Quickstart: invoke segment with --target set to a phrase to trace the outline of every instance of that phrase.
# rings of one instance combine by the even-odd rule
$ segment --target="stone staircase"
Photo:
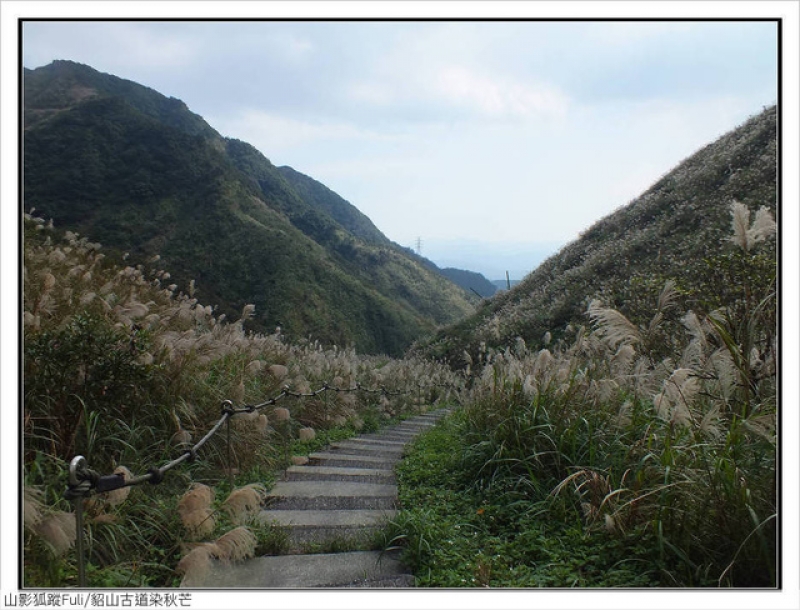
[[[270,492],[259,520],[284,528],[288,534],[290,548],[286,555],[260,557],[238,564],[216,564],[204,583],[204,587],[278,589],[282,588],[399,587],[413,586],[413,578],[393,553],[358,549],[366,548],[375,534],[396,512],[398,495],[393,466],[402,458],[406,445],[420,433],[434,425],[448,411],[440,410],[411,418],[377,433],[367,434],[331,444],[326,450],[310,454],[308,465],[289,467],[284,480],[277,483]],[[313,552],[332,548],[353,549],[343,552]]]

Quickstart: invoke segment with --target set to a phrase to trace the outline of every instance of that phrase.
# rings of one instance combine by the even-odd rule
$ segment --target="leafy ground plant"
[[[465,443],[463,414],[457,414],[416,440],[409,456],[400,464],[398,473],[402,510],[384,532],[386,548],[401,548],[404,560],[412,567],[420,587],[645,587],[659,585],[659,558],[654,546],[640,539],[628,539],[610,536],[602,530],[587,530],[580,520],[557,521],[548,515],[548,498],[531,498],[507,489],[505,494],[487,493],[470,484],[470,471],[463,468],[463,457],[469,454]]]

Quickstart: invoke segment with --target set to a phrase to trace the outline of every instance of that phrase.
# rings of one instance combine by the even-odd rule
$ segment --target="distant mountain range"
[[[129,261],[141,263],[160,255],[158,264],[170,272],[174,281],[184,287],[194,278],[198,300],[235,319],[246,303],[256,304],[255,318],[248,324],[252,330],[269,331],[279,324],[290,339],[309,337],[328,343],[353,345],[361,351],[399,355],[415,340],[444,324],[451,324],[473,312],[478,299],[470,290],[489,295],[485,277],[443,269],[390,241],[354,206],[314,179],[288,167],[277,167],[249,143],[223,137],[178,99],[166,97],[151,89],[71,61],[57,61],[35,70],[24,70],[24,208],[54,219],[55,226],[76,231],[103,245],[111,255],[130,254]],[[451,279],[468,279],[457,287]]]
[[[651,319],[655,298],[667,279],[674,280],[685,308],[706,313],[718,307],[731,305],[733,292],[741,289],[740,281],[768,283],[774,279],[776,255],[774,239],[753,255],[763,258],[764,277],[737,278],[734,274],[737,253],[731,242],[731,205],[735,200],[746,205],[752,215],[763,206],[777,215],[777,109],[773,106],[689,157],[634,201],[594,224],[577,239],[550,257],[512,289],[483,302],[476,313],[443,329],[414,348],[422,355],[464,363],[464,352],[476,355],[481,345],[499,347],[512,345],[519,336],[532,348],[545,346],[545,336],[556,342],[566,331],[588,324],[586,309],[590,300],[597,297],[639,325]]]

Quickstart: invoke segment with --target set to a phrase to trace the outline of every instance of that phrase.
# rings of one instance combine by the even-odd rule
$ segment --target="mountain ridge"
[[[504,348],[520,338],[531,347],[541,348],[588,323],[586,311],[590,301],[596,297],[638,323],[644,323],[652,313],[652,302],[667,280],[673,280],[687,308],[707,312],[726,304],[733,296],[716,293],[713,286],[726,285],[718,276],[734,263],[731,242],[731,204],[738,200],[753,213],[763,206],[775,216],[777,209],[777,108],[773,105],[694,153],[662,177],[636,199],[594,223],[575,240],[550,257],[515,286],[482,303],[476,313],[417,343],[411,353],[447,360],[460,367],[487,347]],[[773,278],[776,254],[774,240],[757,255],[762,259],[766,282]]]
[[[198,298],[230,316],[238,315],[245,303],[256,304],[256,315],[248,324],[253,330],[268,331],[280,324],[287,336],[355,346],[360,350],[400,355],[414,339],[473,310],[472,298],[437,271],[407,255],[404,249],[390,241],[357,209],[323,185],[293,170],[276,168],[267,157],[245,142],[223,137],[184,104],[141,85],[68,61],[60,61],[24,73],[24,207],[53,218],[57,225],[79,232],[109,249],[127,253],[142,264],[157,255],[176,283],[185,285],[196,279]]]

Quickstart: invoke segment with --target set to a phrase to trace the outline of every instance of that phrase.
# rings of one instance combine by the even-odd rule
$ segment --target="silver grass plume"
[[[704,415],[697,427],[698,427],[698,431],[715,440],[721,437],[723,433],[721,424],[722,420],[718,405],[713,405]]]
[[[240,561],[254,556],[257,540],[255,536],[247,527],[240,526],[223,535],[214,542],[219,552],[218,558],[225,561]]]
[[[254,556],[257,541],[255,535],[245,527],[238,527],[228,532],[212,543],[204,543],[195,547],[183,557],[176,567],[177,572],[184,575],[180,587],[195,587],[202,586],[211,569],[213,560],[217,559],[224,562],[236,562]]]
[[[178,506],[178,511],[190,511],[202,507],[210,507],[215,496],[213,488],[200,483],[194,483],[183,495],[179,501]]]
[[[176,568],[176,572],[184,575],[179,587],[197,587],[203,584],[212,567],[212,560],[217,556],[219,551],[213,543],[205,543],[195,547],[181,559]]]
[[[734,396],[740,381],[740,373],[729,351],[725,348],[719,348],[710,355],[709,359],[709,363],[719,385],[719,391],[724,400],[729,400]]]
[[[735,200],[731,205],[732,223],[732,233],[731,240],[744,250],[749,250],[749,246],[747,236],[747,232],[749,228],[749,210],[747,206]]]
[[[60,557],[72,546],[76,539],[76,528],[75,517],[74,513],[60,512],[61,511],[52,513],[44,518],[34,527],[34,531],[47,545],[55,557]]]
[[[641,337],[639,329],[620,312],[612,308],[604,307],[601,301],[594,299],[590,304],[587,312],[590,318],[595,325],[599,333],[612,348],[616,348],[619,344],[635,344],[641,342]]]
[[[316,437],[316,433],[314,429],[310,427],[304,427],[299,429],[298,434],[298,439],[301,441],[308,441],[312,440]]]
[[[177,508],[181,520],[189,535],[196,538],[202,538],[213,532],[216,524],[211,507],[214,496],[213,489],[203,484],[195,483],[179,500]]]
[[[198,508],[192,511],[179,513],[183,524],[187,532],[188,536],[192,539],[200,539],[204,538],[212,533],[216,526],[216,521],[214,517],[214,511],[210,508]]]
[[[45,507],[42,500],[43,494],[41,490],[26,486],[25,485],[24,490],[23,520],[25,528],[31,529],[38,525],[42,520],[44,515]]]
[[[665,311],[675,304],[676,299],[679,295],[674,280],[670,279],[665,282],[665,283],[659,295],[657,303],[657,309],[661,312]]]
[[[694,371],[685,368],[681,368],[674,371],[668,379],[664,382],[662,391],[654,397],[654,403],[658,416],[666,421],[686,425],[690,424],[692,420],[690,409],[691,403],[700,390],[700,383]]]
[[[260,484],[252,484],[233,490],[223,504],[222,507],[230,516],[232,524],[241,525],[245,523],[258,513],[266,497],[267,493],[265,487]]]
[[[702,323],[695,313],[689,310],[681,319],[681,321],[686,328],[692,339],[699,342],[704,345],[706,344],[707,333],[709,329],[705,326]]]
[[[116,506],[124,502],[128,497],[132,488],[128,486],[129,487],[122,487],[106,493],[106,502],[111,506]],[[114,475],[123,475],[123,480],[127,482],[132,478],[132,474],[127,467],[120,465],[113,472]]]
[[[750,431],[772,443],[776,443],[776,417],[775,413],[770,413],[765,415],[750,417],[743,421],[744,426]]]
[[[732,223],[732,241],[745,251],[749,251],[754,245],[776,234],[776,224],[769,210],[765,207],[761,207],[756,213],[754,221],[750,225],[750,212],[748,206],[735,200],[731,205]]]
[[[253,376],[258,375],[265,367],[265,363],[261,360],[253,360],[247,365],[245,369],[247,374]]]
[[[755,218],[748,232],[748,239],[752,245],[775,235],[777,230],[776,223],[767,207],[761,207],[756,213]]]
[[[611,363],[616,374],[620,376],[628,375],[636,357],[636,350],[631,344],[622,344],[611,359]]]
[[[705,326],[693,311],[689,311],[680,319],[691,338],[683,353],[682,360],[683,366],[700,369],[704,367],[708,345],[707,336],[710,329]]]

